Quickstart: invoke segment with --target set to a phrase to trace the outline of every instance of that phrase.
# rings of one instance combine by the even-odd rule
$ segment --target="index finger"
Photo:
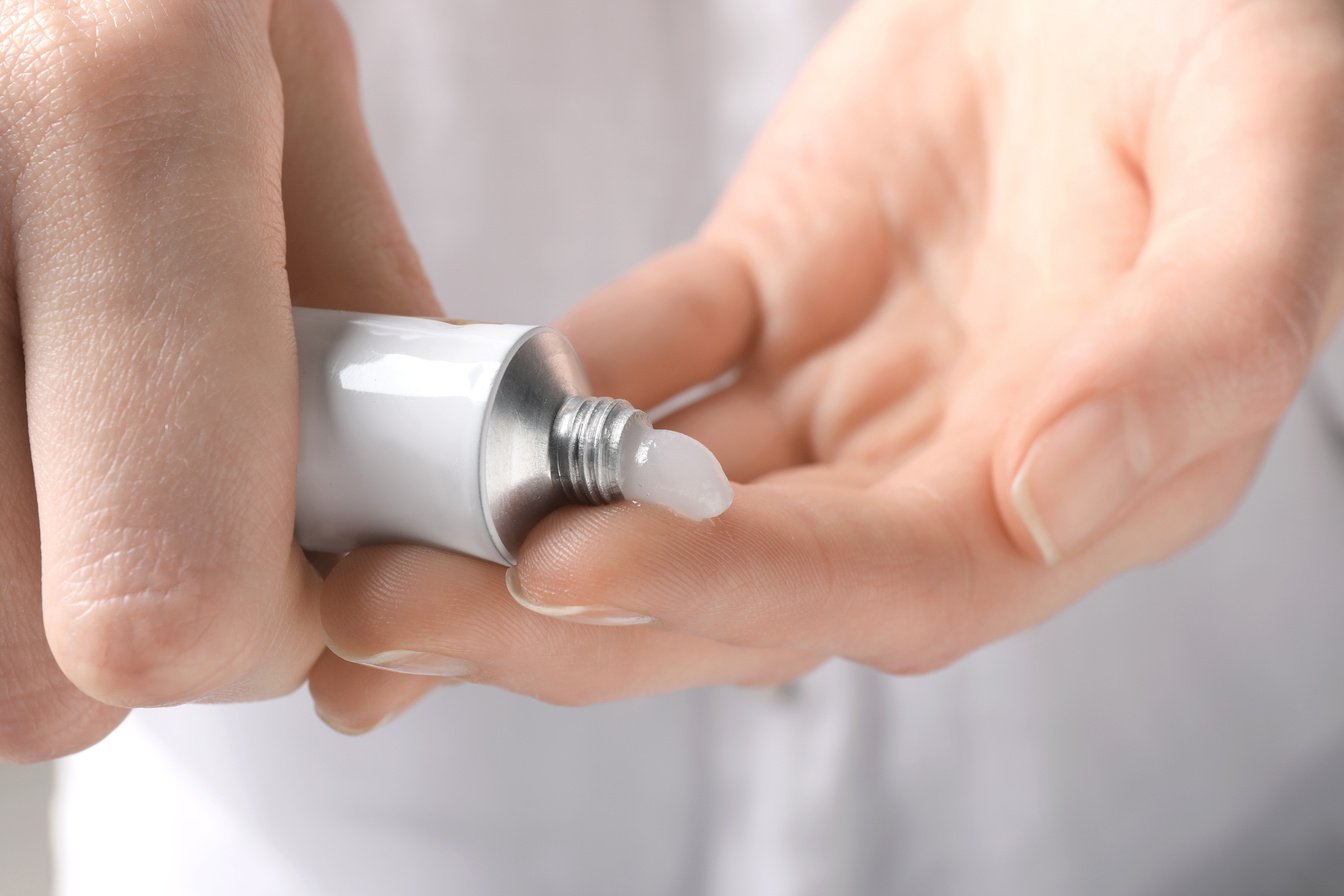
[[[742,646],[788,648],[843,656],[893,671],[935,667],[1021,624],[1022,604],[1013,605],[1016,593],[1032,593],[1031,613],[1052,593],[1041,572],[1017,554],[993,515],[985,462],[968,458],[922,474],[856,487],[838,469],[832,482],[817,474],[804,483],[777,481],[735,487],[734,505],[718,519],[695,523],[659,509],[630,504],[563,510],[545,519],[524,545],[512,582],[519,600],[553,616],[557,606],[591,603],[654,617],[662,626]]]

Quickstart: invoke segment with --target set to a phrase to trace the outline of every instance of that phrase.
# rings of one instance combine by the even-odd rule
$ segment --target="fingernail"
[[[1054,565],[1082,548],[1139,491],[1152,469],[1151,446],[1140,419],[1117,399],[1099,399],[1073,409],[1039,436],[1029,449],[1011,487],[1012,502],[1047,564]]]
[[[477,667],[471,662],[458,658],[431,653],[407,650],[391,650],[366,657],[358,658],[344,657],[358,663],[401,673],[459,679],[472,677],[477,671]]]
[[[544,616],[595,625],[622,626],[647,624],[653,621],[653,617],[605,606],[559,606],[545,605],[532,601],[524,590],[516,567],[509,567],[505,573],[505,583],[509,593],[518,604],[526,609]]]

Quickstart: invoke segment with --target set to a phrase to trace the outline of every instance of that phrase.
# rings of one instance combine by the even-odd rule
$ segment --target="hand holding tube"
[[[322,0],[127,0],[114,3],[8,3],[0,35],[0,124],[4,129],[0,266],[0,560],[0,760],[36,760],[67,753],[100,739],[134,706],[264,697],[296,688],[322,649],[317,578],[293,539],[294,472],[299,438],[290,299],[404,314],[438,313],[372,157],[359,114],[349,42],[336,10]]]

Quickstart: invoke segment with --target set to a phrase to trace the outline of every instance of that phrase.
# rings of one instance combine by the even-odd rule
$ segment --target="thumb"
[[[995,449],[993,487],[1002,518],[1021,550],[1052,565],[1075,555],[1115,530],[1118,523],[1182,472],[1223,449],[1262,445],[1295,396],[1344,303],[1338,246],[1344,234],[1344,195],[1337,169],[1344,152],[1344,118],[1330,114],[1344,78],[1344,64],[1334,58],[1331,64],[1280,72],[1273,89],[1210,65],[1201,70],[1211,82],[1182,94],[1202,101],[1201,109],[1182,107],[1179,97],[1165,122],[1154,122],[1153,144],[1145,166],[1153,197],[1150,236],[1135,266],[1081,322],[1060,352],[1042,367],[1036,394],[1006,426]],[[1204,479],[1206,489],[1144,518],[1146,550],[1170,551],[1218,519],[1246,483],[1244,473]]]
[[[1110,300],[1079,327],[1064,350],[1043,368],[1036,402],[1006,428],[995,455],[995,493],[1002,514],[1019,547],[1053,565],[1089,547],[1138,504],[1190,465],[1224,447],[1266,438],[1297,392],[1309,366],[1321,324],[1322,309],[1312,293],[1294,285],[1274,261],[1230,252],[1176,267],[1135,272]],[[1171,530],[1188,533],[1189,519],[1172,522]],[[1191,506],[1181,512],[1198,515],[1205,506]],[[1154,540],[1165,541],[1165,532],[1150,532]],[[1194,528],[1201,529],[1215,520],[1203,520]]]

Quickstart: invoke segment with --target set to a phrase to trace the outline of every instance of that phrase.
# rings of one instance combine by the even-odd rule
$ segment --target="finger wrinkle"
[[[959,520],[949,497],[923,483],[903,482],[890,489],[887,500],[903,509],[887,531],[895,534],[914,533],[912,548],[899,557],[888,557],[898,565],[888,570],[886,587],[871,582],[874,593],[890,595],[888,600],[876,600],[869,612],[889,623],[856,636],[850,658],[901,674],[939,669],[979,644],[976,633],[987,621],[982,618],[995,607],[978,607],[977,559],[971,547],[971,537]]]
[[[718,519],[693,523],[663,511],[626,504],[592,509],[574,509],[551,515],[528,540],[520,557],[520,568],[529,593],[538,592],[541,602],[557,605],[607,605],[648,614],[674,624],[694,613],[697,625],[715,629],[726,641],[751,645],[769,641],[806,614],[818,597],[840,592],[852,573],[831,560],[823,532],[835,535],[834,520],[822,521],[803,503],[772,502],[760,505],[741,499],[741,491],[733,509]],[[825,560],[817,556],[818,549],[828,552]]]

